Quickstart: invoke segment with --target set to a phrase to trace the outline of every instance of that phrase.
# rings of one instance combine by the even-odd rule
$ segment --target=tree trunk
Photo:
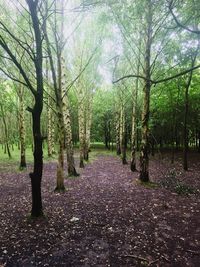
[[[31,179],[32,191],[32,206],[31,215],[34,217],[38,217],[43,215],[42,203],[41,192],[41,184],[43,168],[43,151],[42,146],[41,125],[41,114],[43,105],[42,102],[41,96],[39,96],[35,98],[35,103],[34,108],[32,112],[33,126],[34,151],[33,156],[34,154],[34,167],[33,172],[29,174]]]
[[[91,123],[92,125],[92,100],[91,96],[88,96],[87,102],[88,100],[86,112],[85,130],[85,143],[84,156],[84,160],[88,161],[89,159],[90,143]]]
[[[152,34],[152,5],[151,0],[148,0],[147,3],[146,19],[147,27],[147,38],[146,42],[145,61],[145,65],[144,74],[146,79],[145,82],[144,91],[143,89],[144,97],[143,107],[142,120],[142,138],[141,142],[140,159],[140,180],[144,182],[148,182],[149,180],[149,158],[148,154],[149,146],[149,125],[150,97],[151,81],[150,83],[151,73],[150,58],[151,54]]]
[[[64,180],[64,126],[63,117],[62,104],[61,102],[59,106],[57,106],[57,116],[58,122],[57,120],[58,126],[58,142],[59,140],[58,154],[57,173],[57,184],[55,190],[57,192],[61,192],[65,191]]]
[[[9,158],[10,160],[12,156],[11,155],[10,149],[9,147],[9,143],[8,143],[9,141],[8,130],[6,121],[4,112],[2,103],[0,103],[1,112],[2,114],[2,118],[4,126],[5,136],[5,142],[6,150],[4,151],[7,151]]]
[[[127,145],[127,132],[125,127],[127,126],[124,126],[123,138],[122,143],[122,163],[123,165],[128,164],[126,155]]]
[[[23,89],[20,85],[19,92],[19,126],[20,144],[20,152],[21,156],[20,163],[20,168],[21,170],[25,168],[26,168],[26,157],[25,153],[26,149],[25,142],[25,114],[24,101],[23,96],[24,98],[24,87]]]
[[[63,111],[63,106],[62,95],[63,97],[62,90],[62,71],[61,54],[58,54],[57,57],[58,75],[58,79],[57,98],[57,110],[58,128],[58,132],[59,146],[58,155],[57,174],[57,185],[55,191],[59,192],[63,192],[65,190],[64,183],[64,143],[65,129]]]
[[[120,125],[119,114],[117,114],[116,125],[116,151],[117,155],[120,155],[121,154],[120,139]]]
[[[53,120],[53,116],[50,106],[51,104],[50,97],[48,97],[48,101],[47,114],[47,124],[48,122],[47,129],[47,139],[48,153],[48,157],[53,157],[51,156],[55,153],[54,148],[54,137],[53,133],[54,129]]]
[[[66,136],[65,141],[67,158],[68,174],[70,176],[78,176],[78,173],[76,172],[74,158],[73,144],[72,137],[71,121],[70,116],[69,104],[68,95],[65,89],[67,86],[65,78],[65,69],[64,60],[62,57],[62,97],[63,111],[63,115],[65,131]]]
[[[120,144],[121,152],[123,155],[123,139],[124,123],[124,116],[123,111],[124,113],[123,106],[123,102],[120,110],[119,126],[119,136]]]
[[[78,110],[78,114],[79,132],[79,138],[80,156],[80,168],[84,168],[84,157],[85,135],[84,117],[84,97],[82,91],[82,89],[80,89],[79,96]]]
[[[132,123],[131,140],[131,163],[130,167],[132,172],[136,171],[136,148],[137,130],[137,124],[136,117],[137,103],[138,85],[138,78],[136,81],[136,86],[134,91],[133,89],[134,98],[133,96],[133,101],[132,118]],[[139,69],[138,72],[139,74]]]
[[[122,103],[120,114],[120,139],[122,154],[122,164],[127,164],[126,155],[126,139],[127,141],[126,133],[125,116],[124,103]]]
[[[69,102],[68,104],[67,94],[63,99],[63,109],[64,121],[66,137],[66,149],[67,157],[68,175],[71,176],[76,176],[78,175],[75,168],[74,155],[72,138],[71,123],[69,108]]]
[[[41,115],[43,108],[43,60],[42,43],[42,39],[39,19],[38,16],[38,1],[32,1],[27,1],[29,8],[30,13],[34,31],[35,39],[35,55],[34,62],[36,75],[36,79],[37,91],[33,92],[35,100],[34,108],[30,110],[32,114],[33,135],[34,145],[34,167],[33,171],[30,175],[32,188],[32,207],[31,216],[37,217],[43,215],[42,203],[41,192],[41,184],[43,168],[43,152],[42,145],[43,139],[41,133]]]
[[[132,172],[136,171],[136,152],[138,140],[137,131],[137,113],[136,115],[137,109],[138,90],[139,88],[139,80],[137,77],[135,83],[135,88],[133,88],[132,95],[132,106],[133,104],[132,111],[132,121],[131,140],[131,163],[130,168]],[[139,75],[140,67],[140,54],[138,59],[137,66],[137,75]],[[139,48],[141,48],[141,35],[140,37],[139,44]]]
[[[4,154],[8,153],[7,152],[7,148],[5,143],[4,148]]]

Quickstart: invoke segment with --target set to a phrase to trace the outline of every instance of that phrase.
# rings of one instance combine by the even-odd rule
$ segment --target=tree
[[[27,111],[31,111],[33,124],[32,126],[34,145],[34,165],[33,172],[30,173],[32,192],[32,206],[31,215],[37,217],[43,215],[41,192],[41,185],[43,166],[43,153],[42,146],[43,138],[41,134],[41,115],[43,107],[43,53],[42,49],[43,39],[41,28],[41,22],[39,16],[41,1],[25,0],[28,8],[28,16],[30,16],[29,30],[34,32],[33,33],[31,41],[32,45],[29,45],[29,35],[21,35],[15,34],[14,28],[9,29],[1,19],[0,23],[2,30],[0,37],[0,47],[5,51],[0,54],[3,59],[8,59],[19,71],[23,80],[22,82],[11,74],[7,73],[5,69],[1,69],[9,78],[22,84],[28,88],[32,94],[35,102],[33,108],[29,107]],[[34,76],[29,76],[29,70],[26,69],[26,64],[27,58],[32,61],[31,67],[34,71]],[[19,46],[26,56],[22,58],[15,52],[17,46]],[[20,26],[16,24],[18,31]],[[24,8],[27,12],[25,6]],[[30,73],[32,73],[31,69]]]
[[[0,95],[0,110],[3,123],[4,127],[5,139],[5,150],[7,151],[8,155],[9,158],[13,157],[11,155],[9,143],[9,137],[8,124],[7,124],[5,111],[4,108],[6,103],[7,105],[6,100],[7,100],[4,95],[4,99],[3,101],[2,92]],[[6,91],[6,88],[3,88],[4,91]],[[6,87],[6,84],[3,85]],[[3,104],[4,101],[4,106]]]
[[[19,127],[20,145],[21,158],[20,161],[20,168],[21,170],[25,168],[26,168],[26,157],[25,150],[26,152],[25,135],[25,112],[24,95],[24,90],[25,88],[21,85],[20,84],[18,89],[17,87],[17,92],[19,100]]]
[[[143,101],[142,124],[142,134],[140,152],[140,179],[145,182],[149,181],[149,155],[148,157],[149,149],[149,130],[150,108],[150,94],[152,85],[155,85],[166,82],[184,75],[200,67],[199,65],[197,65],[173,75],[164,78],[156,79],[152,79],[155,74],[162,76],[164,74],[159,73],[159,66],[162,66],[162,61],[159,57],[161,54],[163,57],[164,52],[168,46],[170,33],[170,29],[167,29],[167,27],[163,27],[165,22],[168,22],[168,14],[165,8],[162,4],[162,1],[158,2],[153,0],[145,0],[139,5],[135,5],[137,11],[138,7],[138,13],[136,21],[140,15],[140,21],[142,21],[142,31],[144,34],[144,36],[140,52],[142,56],[141,60],[142,72],[144,73],[140,74],[124,75],[119,79],[113,82],[115,83],[130,77],[134,78],[138,78],[143,81]],[[161,19],[156,19],[157,12],[161,15]],[[167,57],[164,54],[163,60]]]

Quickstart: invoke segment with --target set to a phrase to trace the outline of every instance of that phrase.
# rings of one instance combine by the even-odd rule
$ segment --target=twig
[[[148,263],[148,266],[150,266],[155,263],[159,261],[159,259],[157,259]]]
[[[138,256],[131,254],[127,254],[129,255],[124,255],[120,256],[123,257],[127,258],[125,257],[132,258],[143,261],[149,262],[148,259]]]
[[[198,255],[200,254],[200,251],[194,251],[189,249],[185,251],[188,252],[189,252],[193,254]]]
[[[161,258],[165,260],[166,262],[170,263],[169,259],[162,255]]]
[[[153,260],[154,261],[149,261],[148,259],[138,256],[131,254],[127,255],[123,255],[120,257],[128,257],[133,258],[138,260],[147,262],[148,265],[146,266],[150,266],[155,263],[159,261],[159,259]]]

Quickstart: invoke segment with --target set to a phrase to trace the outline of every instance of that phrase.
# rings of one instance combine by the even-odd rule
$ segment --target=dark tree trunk
[[[152,136],[151,143],[151,155],[154,156],[155,156],[155,142],[153,137]]]
[[[116,128],[116,151],[117,155],[120,155],[121,154],[120,139],[120,130],[119,117],[118,119],[119,115],[117,115]]]
[[[34,168],[32,173],[30,173],[31,182],[32,190],[32,206],[31,215],[34,217],[42,216],[43,214],[42,204],[41,191],[41,185],[43,166],[43,157],[42,140],[40,124],[42,108],[42,103],[40,97],[38,97],[37,99],[36,97],[36,102],[34,108],[32,112],[33,126],[34,149],[34,154],[33,152],[34,158]]]
[[[25,136],[25,126],[24,109],[24,103],[23,99],[24,95],[24,90],[21,86],[18,91],[19,101],[19,115],[18,113],[19,119],[19,128],[20,146],[20,167],[19,165],[20,170],[24,170],[22,169],[26,168],[26,155]]]
[[[9,158],[11,159],[12,158],[9,146],[8,141],[6,145],[6,146]]]
[[[163,139],[161,135],[159,139],[160,149],[164,148],[163,147]]]
[[[31,110],[32,114],[33,136],[34,144],[34,168],[32,173],[30,173],[31,182],[32,190],[32,205],[31,216],[37,217],[43,215],[42,203],[41,192],[41,184],[43,168],[43,150],[42,146],[41,123],[41,115],[43,107],[43,61],[42,42],[42,38],[40,26],[40,22],[38,16],[38,1],[29,0],[27,3],[28,4],[33,26],[35,37],[35,55],[34,62],[36,74],[37,90],[34,94],[35,101],[34,108]]]
[[[125,130],[123,134],[122,145],[122,164],[128,164],[127,161],[126,157],[127,143],[127,132],[125,127]]]
[[[84,160],[87,161],[89,160],[89,152],[87,146],[84,150]]]
[[[175,163],[174,162],[174,156],[175,152],[174,139],[175,125],[174,127],[175,124],[175,122],[173,126],[172,124],[172,128],[171,132],[172,130],[171,145],[171,164]],[[173,123],[173,117],[175,121],[176,119],[176,117],[174,113],[173,116],[172,121]]]
[[[4,112],[2,104],[0,103],[1,110],[3,122],[4,126],[5,136],[6,141],[5,146],[6,147],[4,151],[5,155],[6,154],[6,150],[10,159],[11,157],[11,155],[8,141],[9,137],[8,134],[8,130],[6,121]]]
[[[109,146],[109,142],[107,129],[105,129],[105,147],[109,150],[110,149]]]

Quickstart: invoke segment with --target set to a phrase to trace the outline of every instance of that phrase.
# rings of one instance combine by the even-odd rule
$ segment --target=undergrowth
[[[173,192],[177,193],[179,195],[187,196],[193,194],[197,194],[198,192],[199,191],[195,188],[188,185],[184,184],[177,178],[177,174],[175,170],[173,169],[172,169],[159,184],[160,184],[160,186]]]

